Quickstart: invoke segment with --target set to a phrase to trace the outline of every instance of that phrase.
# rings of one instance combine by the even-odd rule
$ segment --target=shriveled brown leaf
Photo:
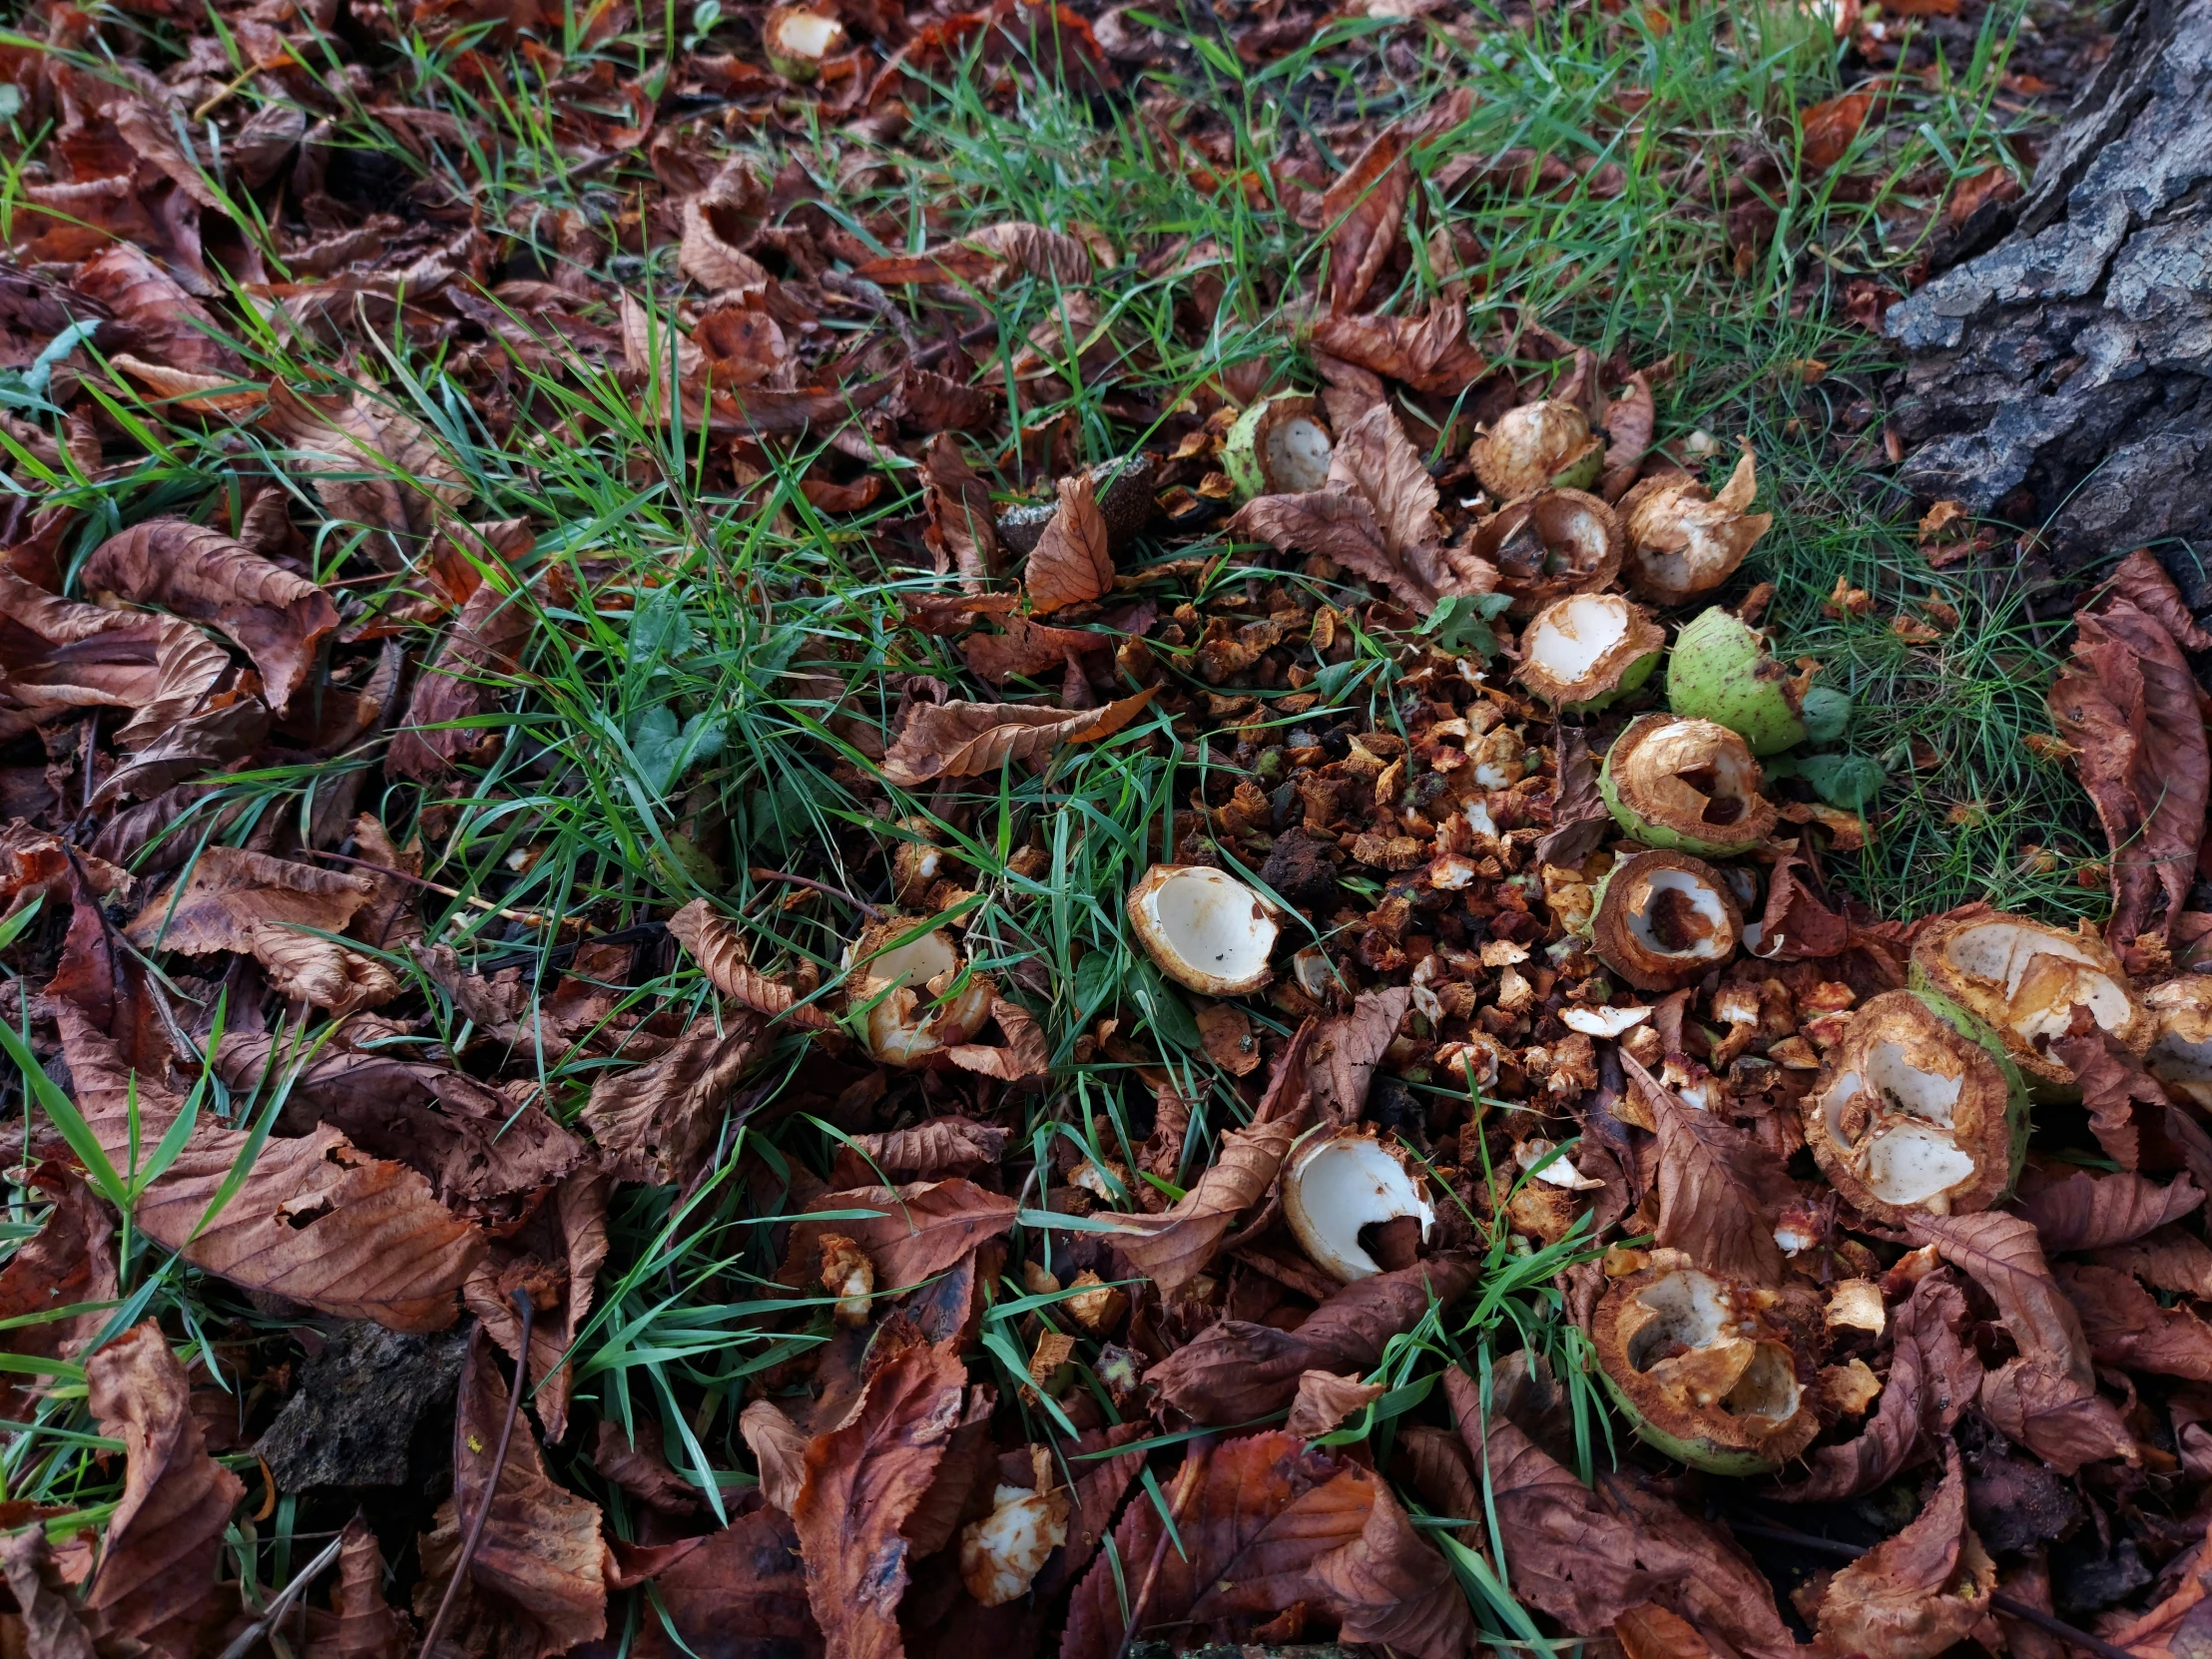
[[[710,901],[703,898],[688,902],[669,919],[668,931],[699,963],[711,983],[722,993],[755,1012],[768,1016],[771,1024],[783,1021],[802,1029],[825,1030],[834,1027],[830,1014],[813,1004],[801,1004],[794,988],[751,967],[744,938],[737,925],[716,913]]]
[[[1018,1207],[1013,1199],[989,1192],[957,1176],[943,1181],[910,1183],[899,1187],[871,1186],[818,1195],[807,1209],[866,1212],[822,1222],[802,1221],[794,1224],[792,1249],[795,1256],[825,1232],[838,1233],[856,1242],[873,1260],[879,1289],[908,1288],[954,1265],[980,1244],[1009,1230]]]
[[[641,1659],[815,1659],[824,1652],[823,1638],[808,1603],[798,1533],[782,1510],[765,1506],[741,1515],[653,1578],[654,1600],[666,1612],[667,1624],[654,1612],[642,1619],[635,1648]]]
[[[110,1343],[87,1362],[88,1398],[103,1434],[123,1440],[126,1464],[123,1495],[108,1523],[100,1566],[81,1600],[82,1619],[104,1651],[146,1652],[172,1659],[190,1659],[199,1649],[203,1631],[226,1611],[217,1585],[224,1533],[232,1511],[245,1494],[244,1483],[209,1456],[201,1426],[191,1411],[189,1381],[156,1323],[149,1319]]]
[[[321,642],[338,627],[338,611],[315,584],[258,555],[220,531],[173,517],[146,521],[105,540],[92,554],[79,575],[84,590],[159,608],[215,628],[245,651],[263,676],[267,704],[280,715],[305,680]]]
[[[923,539],[937,560],[939,572],[956,571],[964,588],[975,589],[998,572],[999,556],[995,516],[987,484],[973,472],[956,437],[942,430],[929,440],[922,457],[926,522]]]
[[[1651,447],[1656,431],[1655,400],[1648,376],[1640,369],[1629,377],[1627,394],[1612,402],[1606,412],[1605,427],[1608,439],[1605,461],[1607,471],[1636,465]]]
[[[1425,616],[1444,597],[1478,594],[1494,590],[1498,572],[1484,560],[1429,538],[1397,544],[1378,515],[1386,512],[1401,531],[1419,514],[1423,497],[1413,473],[1426,480],[1414,455],[1410,472],[1401,464],[1411,451],[1389,408],[1379,403],[1354,425],[1377,435],[1343,463],[1333,459],[1329,486],[1296,494],[1259,496],[1248,502],[1228,523],[1232,534],[1256,537],[1283,551],[1322,555],[1364,577],[1390,587],[1396,596]],[[1384,493],[1382,503],[1373,501],[1347,468],[1361,464]],[[1382,435],[1392,432],[1401,453]]]
[[[1300,1115],[1227,1131],[1215,1161],[1177,1203],[1160,1214],[1106,1214],[1098,1218],[1116,1227],[1111,1246],[1165,1293],[1173,1293],[1205,1271],[1238,1215],[1264,1200],[1305,1121]]]
[[[559,1486],[549,1476],[534,1435],[519,1423],[493,1486],[489,1478],[508,1402],[508,1388],[494,1345],[480,1332],[472,1339],[455,1408],[453,1494],[436,1511],[432,1530],[417,1539],[422,1571],[413,1596],[418,1617],[431,1617],[459,1562],[464,1527],[489,1500],[489,1510],[450,1624],[449,1638],[459,1652],[487,1654],[490,1659],[545,1659],[601,1637],[606,1631],[607,1583],[614,1567],[602,1537],[599,1506]]]
[[[713,1019],[696,1019],[666,1052],[641,1066],[602,1073],[580,1115],[599,1146],[604,1167],[618,1179],[656,1184],[691,1181],[718,1142],[725,1106],[735,1085],[766,1055],[771,1044],[760,1016],[736,1012],[717,1025]]]
[[[138,346],[168,368],[234,381],[244,372],[242,360],[221,341],[222,329],[214,314],[140,248],[117,242],[80,268],[72,280],[72,287],[105,305],[119,319],[130,324]]]
[[[1157,1563],[1139,1627],[1189,1630],[1226,1621],[1264,1619],[1305,1600],[1324,1606],[1341,1621],[1343,1640],[1382,1643],[1425,1659],[1460,1659],[1472,1634],[1471,1612],[1439,1555],[1416,1535],[1385,1484],[1369,1468],[1324,1450],[1307,1448],[1290,1432],[1268,1431],[1193,1449],[1167,1490],[1183,1547],[1161,1550],[1164,1528],[1157,1506],[1133,1502],[1114,1531],[1115,1552],[1123,1562]],[[1077,1588],[1059,1659],[1111,1659],[1124,1646],[1122,1601],[1108,1560],[1099,1560]]]
[[[113,1302],[118,1294],[113,1225],[86,1185],[72,1170],[51,1162],[35,1169],[30,1182],[54,1200],[37,1233],[21,1244],[0,1270],[0,1319],[10,1323],[0,1335],[0,1348],[29,1361],[70,1357],[104,1331],[111,1314],[106,1310],[63,1314],[63,1310]],[[26,1391],[37,1386],[33,1377],[0,1377],[0,1417],[23,1421],[30,1414]]]
[[[14,1598],[23,1629],[22,1638],[27,1659],[97,1659],[97,1651],[52,1552],[43,1526],[33,1524],[0,1541],[0,1569]]]
[[[520,1229],[496,1241],[463,1286],[464,1303],[500,1349],[512,1359],[520,1354],[520,1322],[511,1297],[518,1288],[530,1291],[535,1309],[526,1382],[549,1440],[565,1437],[574,1369],[564,1360],[581,1336],[593,1306],[596,1279],[607,1253],[606,1213],[612,1181],[588,1166],[569,1175],[532,1211]]]
[[[1337,435],[1330,457],[1330,481],[1364,496],[1370,504],[1389,557],[1411,568],[1410,551],[1437,539],[1438,490],[1394,412],[1387,404],[1378,404]]]
[[[2034,1225],[2045,1254],[2102,1249],[2127,1243],[2201,1208],[2205,1195],[2184,1175],[2169,1183],[2158,1183],[2137,1175],[2122,1173],[2100,1176],[2077,1170],[2062,1179],[2020,1194],[2015,1209]]]
[[[2114,1268],[2063,1263],[2053,1273],[2081,1320],[2093,1358],[2101,1365],[2199,1381],[2212,1381],[2212,1327],[2186,1306],[2164,1307],[2131,1276]]]
[[[2047,696],[2058,733],[2077,750],[2072,765],[2094,804],[2111,847],[2111,884],[2115,906],[2106,938],[2132,967],[2140,950],[2162,966],[2168,930],[2185,907],[2212,795],[2212,762],[2198,690],[2180,644],[2158,619],[2116,594],[2078,615],[2070,657]]]
[[[357,1514],[342,1529],[336,1582],[331,1593],[332,1606],[328,1619],[311,1627],[305,1650],[307,1659],[405,1659],[414,1635],[408,1621],[384,1599],[383,1589],[384,1565],[375,1534]]]
[[[1812,170],[1825,171],[1840,163],[1862,130],[1873,107],[1875,94],[1855,91],[1801,110],[1802,160]]]
[[[1285,1427],[1286,1432],[1308,1441],[1334,1431],[1348,1418],[1384,1393],[1384,1384],[1366,1382],[1357,1378],[1312,1369],[1302,1374]]]
[[[660,1423],[650,1418],[639,1419],[634,1439],[612,1418],[601,1419],[591,1459],[595,1468],[607,1479],[647,1507],[671,1515],[681,1516],[696,1513],[701,1506],[698,1490],[676,1473],[661,1450],[662,1434]]]
[[[1027,1011],[1004,997],[993,997],[990,1010],[1004,1040],[1004,1047],[973,1043],[954,1044],[945,1050],[946,1059],[963,1069],[1008,1083],[1032,1082],[1045,1076],[1050,1066],[1050,1050],[1040,1027]]]
[[[741,1415],[741,1433],[756,1459],[762,1492],[768,1503],[789,1514],[806,1479],[806,1453],[810,1438],[776,1402],[764,1399],[751,1402]]]
[[[192,623],[173,617],[107,611],[92,605],[60,598],[0,567],[0,612],[11,626],[0,636],[0,712],[12,712],[35,726],[87,708],[114,707],[134,710],[131,720],[114,735],[116,744],[129,753],[143,749],[201,707],[231,669],[227,652]]]
[[[409,415],[376,400],[366,390],[321,397],[296,392],[279,382],[272,384],[264,425],[298,449],[309,468],[316,493],[332,517],[383,532],[387,539],[380,549],[371,538],[371,548],[396,567],[428,538],[441,511],[457,510],[472,493],[464,472],[440,451],[427,429]]]
[[[2088,1009],[2076,1004],[2067,1031],[2050,1044],[2050,1053],[2072,1071],[2098,1145],[2124,1170],[2134,1171],[2141,1159],[2144,1129],[2137,1120],[2140,1113],[2149,1123],[2153,1140],[2171,1111],[2163,1088],[2145,1069],[2137,1055],[2100,1026]]]
[[[1312,337],[1316,346],[1331,355],[1429,394],[1454,397],[1490,372],[1490,364],[1467,338],[1464,299],[1438,295],[1418,317],[1328,314],[1317,319]]]
[[[1335,1293],[1293,1333],[1239,1319],[1221,1319],[1145,1374],[1167,1402],[1202,1423],[1244,1422],[1290,1406],[1304,1372],[1365,1373],[1376,1364],[1389,1338],[1411,1328],[1434,1301],[1448,1306],[1475,1281],[1475,1267],[1459,1256],[1441,1256],[1356,1282]]]
[[[1994,1565],[1967,1524],[1963,1466],[1956,1446],[1945,1446],[1946,1473],[1936,1494],[1906,1528],[1840,1570],[1828,1586],[1819,1609],[1819,1630],[1839,1651],[1863,1653],[1870,1659],[1932,1659],[1960,1640],[1984,1617],[1997,1579]]]
[[[1113,637],[1103,633],[1038,624],[1016,614],[1005,617],[1003,633],[970,633],[961,643],[962,654],[972,672],[988,683],[1001,686],[1017,676],[1033,677],[1061,669],[1069,658],[1112,649]]]
[[[1738,1130],[1714,1113],[1694,1110],[1650,1075],[1631,1055],[1619,1056],[1632,1092],[1648,1112],[1658,1131],[1660,1214],[1656,1237],[1659,1245],[1682,1250],[1707,1269],[1757,1284],[1779,1283],[1784,1260],[1774,1236],[1776,1211],[1796,1193],[1771,1149],[1750,1132]]]
[[[833,1186],[857,1187],[896,1177],[930,1180],[965,1174],[998,1162],[1006,1149],[1009,1130],[950,1114],[929,1119],[906,1129],[855,1136],[839,1150],[831,1175]]]
[[[1551,827],[1536,843],[1535,854],[1541,862],[1571,867],[1579,864],[1609,836],[1613,820],[1597,788],[1598,765],[1579,729],[1562,728],[1559,733],[1557,784],[1552,804]]]
[[[1714,1650],[1701,1633],[1690,1622],[1656,1603],[1647,1602],[1621,1612],[1613,1621],[1612,1631],[1628,1659],[1711,1659]]]
[[[2212,634],[2198,626],[2170,576],[2147,549],[2137,549],[2120,560],[2109,576],[2113,589],[2134,607],[2151,617],[2186,652],[2212,651]]]
[[[487,580],[470,594],[451,627],[437,659],[416,680],[385,760],[386,770],[407,779],[428,783],[459,763],[479,760],[500,744],[498,730],[459,724],[495,711],[518,668],[520,655],[536,624],[538,612],[533,596]]]
[[[2186,1296],[2202,1301],[2212,1301],[2212,1244],[2179,1227],[2163,1228],[2125,1245],[2097,1250],[2089,1258],[2097,1264],[2129,1273],[2152,1289]]]
[[[1984,1415],[2007,1437],[2028,1450],[2065,1476],[2089,1463],[2113,1459],[2140,1460],[2136,1444],[2116,1406],[2082,1386],[2065,1370],[2021,1356],[2007,1362],[1984,1379],[1977,1402]]]
[[[1106,521],[1097,501],[1092,476],[1087,470],[1058,480],[1058,508],[1024,565],[1024,583],[1033,611],[1040,614],[1093,600],[1111,591],[1115,575]]]
[[[1258,1068],[1264,1057],[1247,1012],[1234,1003],[1220,1002],[1209,1004],[1197,1011],[1195,1017],[1208,1058],[1235,1076],[1246,1076]]]
[[[1350,1012],[1324,1020],[1316,1031],[1308,1057],[1308,1080],[1316,1113],[1323,1121],[1342,1125],[1358,1121],[1364,1109],[1374,1074],[1412,1002],[1409,988],[1392,987],[1358,995]]]
[[[208,1272],[250,1289],[279,1295],[341,1318],[367,1318],[402,1332],[442,1330],[457,1317],[456,1291],[486,1247],[482,1232],[445,1211],[421,1176],[401,1165],[367,1157],[326,1125],[300,1137],[270,1135],[251,1162],[250,1172],[223,1208],[210,1216],[211,1204],[248,1152],[249,1133],[222,1127],[204,1113],[175,1161],[140,1197],[133,1219],[148,1236]],[[131,1073],[114,1043],[65,1002],[56,1011],[80,1109],[115,1168],[127,1170],[161,1139],[184,1105],[157,1077]]]
[[[1361,302],[1402,234],[1403,217],[1412,181],[1402,134],[1393,126],[1377,136],[1344,174],[1331,183],[1321,202],[1331,256],[1330,309],[1338,314],[1351,311]]]
[[[1942,1217],[1915,1215],[1907,1223],[1918,1244],[1933,1244],[1940,1257],[1973,1279],[1987,1293],[2023,1357],[2040,1362],[2090,1387],[2095,1381],[2081,1324],[2049,1271],[2035,1225],[2023,1216],[1987,1212],[1969,1216]]]
[[[1767,902],[1761,917],[1761,936],[1754,953],[1778,961],[1821,960],[1840,954],[1854,941],[1850,923],[1821,899],[1802,872],[1808,869],[1807,861],[1794,850],[1776,861],[1769,878]]]
[[[1004,763],[1041,761],[1060,745],[1097,741],[1124,729],[1151,701],[1155,692],[1151,688],[1097,709],[1074,712],[1030,706],[955,702],[915,705],[881,765],[882,777],[898,787],[911,788],[941,777],[976,777],[995,771]]]
[[[908,1580],[908,1542],[900,1530],[928,1488],[961,1413],[966,1372],[958,1360],[940,1348],[916,1345],[893,1356],[873,1373],[849,1421],[812,1440],[805,1455],[805,1480],[793,1503],[792,1517],[806,1571],[806,1589],[830,1659],[903,1659],[897,1611]]]
[[[1089,283],[1095,267],[1091,248],[1073,236],[1032,223],[1013,221],[996,224],[919,254],[886,256],[862,263],[853,274],[861,279],[882,284],[937,283],[994,288],[1016,276],[1026,275],[1075,289]]]

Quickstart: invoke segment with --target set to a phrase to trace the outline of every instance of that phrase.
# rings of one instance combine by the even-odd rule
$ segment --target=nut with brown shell
[[[1542,399],[1507,410],[1472,445],[1468,457],[1483,488],[1500,501],[1510,501],[1548,487],[1581,491],[1596,481],[1603,466],[1604,440],[1592,432],[1587,416],[1578,405],[1558,399]]]
[[[1509,616],[1527,618],[1555,599],[1602,589],[1619,573],[1625,540],[1617,514],[1601,499],[1577,489],[1548,489],[1512,502],[1482,522],[1474,534],[1471,552],[1498,568],[1498,590],[1510,596]]]
[[[1591,925],[1592,949],[1602,961],[1639,989],[1660,993],[1685,986],[1730,961],[1742,936],[1742,915],[1727,882],[1716,868],[1688,854],[1655,848],[1631,856],[1609,871],[1599,887]]]

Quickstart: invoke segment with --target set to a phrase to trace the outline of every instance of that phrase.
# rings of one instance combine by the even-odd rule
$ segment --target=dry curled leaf
[[[103,1651],[147,1652],[168,1659],[189,1659],[201,1649],[205,1628],[225,1614],[217,1582],[224,1532],[245,1485],[209,1455],[201,1426],[190,1409],[188,1381],[157,1325],[149,1319],[108,1344],[87,1363],[88,1398],[102,1433],[123,1440],[125,1461],[124,1492],[108,1523],[100,1566],[82,1598],[82,1618]]]
[[[342,1318],[370,1319],[400,1331],[435,1331],[451,1325],[458,1312],[455,1293],[485,1249],[484,1235],[440,1206],[424,1178],[404,1166],[365,1156],[327,1125],[301,1137],[270,1135],[248,1161],[249,1133],[222,1127],[204,1112],[177,1158],[141,1195],[133,1219],[146,1234],[199,1268],[251,1290],[276,1294]],[[64,1002],[56,1011],[81,1111],[115,1168],[125,1170],[162,1138],[185,1104],[156,1077],[131,1071],[113,1041],[96,1031],[75,1007]],[[220,1210],[213,1203],[243,1160],[250,1171]]]
[[[1373,1077],[1411,1005],[1411,991],[1402,986],[1358,995],[1350,1012],[1323,1021],[1314,1033],[1307,1063],[1307,1074],[1316,1113],[1323,1121],[1343,1125],[1358,1121],[1364,1109]]]
[[[2100,1176],[2078,1169],[2061,1180],[2038,1186],[2019,1195],[2015,1208],[2034,1225],[2045,1254],[2102,1249],[2127,1243],[2200,1209],[2205,1195],[2184,1175],[2167,1184],[2124,1172]]]
[[[0,568],[0,612],[11,626],[0,640],[0,719],[11,713],[32,726],[68,717],[85,708],[130,708],[133,718],[114,735],[117,745],[129,753],[144,749],[202,707],[232,667],[226,651],[191,623],[174,617],[111,611],[58,597]]]
[[[114,1302],[118,1293],[113,1227],[87,1185],[70,1169],[51,1163],[37,1167],[27,1183],[52,1195],[53,1203],[35,1235],[22,1243],[0,1269],[0,1321],[9,1322],[0,1338],[0,1347],[28,1362],[69,1357],[101,1334],[110,1319],[109,1311],[96,1306]],[[32,1377],[0,1379],[0,1417],[24,1421],[31,1403],[24,1392],[36,1386]],[[94,1304],[94,1312],[62,1313]]]
[[[1393,126],[1376,137],[1343,175],[1333,181],[1321,200],[1331,253],[1330,309],[1338,314],[1356,309],[1399,240],[1411,184],[1403,135]]]
[[[105,540],[92,554],[79,575],[84,590],[159,608],[214,628],[246,652],[262,675],[268,706],[281,715],[305,680],[321,642],[338,627],[338,610],[318,586],[255,553],[219,531],[177,518],[146,521]]]
[[[498,728],[466,724],[492,712],[510,688],[524,646],[537,623],[538,609],[533,596],[487,579],[470,594],[450,628],[438,657],[418,676],[384,762],[387,771],[408,779],[427,783],[459,763],[479,760],[497,748],[503,737]]]
[[[1150,703],[1155,693],[1149,689],[1097,709],[1073,712],[1031,706],[967,703],[915,704],[881,764],[882,777],[900,788],[911,788],[941,777],[973,777],[992,772],[1007,762],[1040,762],[1061,745],[1098,741],[1123,729]]]
[[[600,1473],[639,1502],[662,1513],[679,1516],[696,1513],[702,1505],[696,1488],[676,1473],[661,1450],[662,1426],[651,1418],[639,1418],[635,1438],[609,1417],[600,1421],[591,1460]]]
[[[692,955],[715,988],[752,1011],[768,1016],[771,1025],[782,1022],[804,1030],[829,1030],[835,1024],[828,1012],[812,1003],[802,1003],[792,986],[759,972],[750,965],[744,937],[735,924],[716,914],[709,900],[701,898],[686,904],[668,920],[669,933]]]
[[[763,1506],[739,1515],[653,1579],[653,1598],[668,1618],[648,1617],[641,1622],[636,1650],[642,1659],[815,1659],[824,1652],[823,1637],[808,1603],[798,1534],[782,1509]]]
[[[331,1608],[327,1619],[312,1625],[305,1649],[306,1659],[404,1659],[413,1642],[413,1632],[404,1617],[387,1603],[383,1592],[384,1564],[375,1534],[357,1514],[342,1529],[336,1581],[331,1591]]]
[[[1216,1159],[1174,1206],[1159,1214],[1106,1214],[1098,1219],[1113,1224],[1112,1247],[1167,1294],[1178,1290],[1205,1271],[1238,1215],[1264,1200],[1304,1122],[1300,1116],[1253,1124],[1224,1134]]]
[[[793,1226],[792,1255],[802,1257],[825,1233],[833,1232],[855,1241],[875,1263],[877,1285],[886,1290],[913,1286],[953,1266],[981,1244],[1009,1230],[1018,1207],[1013,1199],[989,1192],[963,1178],[894,1187],[874,1186],[822,1194],[808,1204],[809,1211],[860,1212],[822,1222],[800,1221]]]
[[[1331,355],[1428,394],[1455,397],[1491,372],[1487,360],[1467,339],[1465,301],[1438,295],[1418,317],[1328,314],[1316,319],[1313,344]]]
[[[1010,1132],[1002,1127],[977,1122],[949,1113],[900,1130],[855,1136],[841,1146],[831,1173],[832,1186],[857,1187],[896,1177],[930,1180],[967,1174],[998,1162],[1006,1148]]]
[[[1997,1570],[1967,1523],[1963,1466],[1956,1446],[1945,1446],[1945,1477],[1922,1512],[1902,1530],[1838,1572],[1825,1591],[1819,1610],[1819,1630],[1839,1651],[1863,1653],[1869,1659],[1933,1659],[1959,1641],[1985,1616]]]
[[[1302,1374],[1284,1430],[1301,1439],[1313,1439],[1330,1433],[1386,1391],[1384,1385],[1321,1370],[1311,1370]]]
[[[1058,481],[1058,507],[1024,566],[1024,584],[1034,612],[1040,614],[1091,601],[1111,591],[1115,575],[1106,520],[1097,501],[1093,476],[1087,470]]]
[[[692,1181],[717,1146],[728,1100],[739,1081],[765,1056],[771,1044],[760,1016],[737,1012],[720,1024],[707,1018],[696,1020],[664,1053],[640,1066],[604,1072],[579,1116],[599,1147],[604,1167],[618,1179],[658,1184]]]
[[[1774,1235],[1777,1209],[1795,1197],[1795,1190],[1772,1151],[1754,1135],[1721,1120],[1717,1113],[1695,1110],[1650,1075],[1632,1056],[1622,1053],[1621,1062],[1633,1092],[1658,1128],[1660,1214],[1656,1237],[1659,1245],[1682,1250],[1707,1269],[1756,1284],[1779,1283],[1784,1260]]]
[[[322,504],[333,517],[385,533],[381,549],[372,537],[370,545],[395,568],[429,537],[441,512],[458,509],[472,493],[464,472],[444,455],[420,421],[361,390],[332,396],[300,395],[279,382],[272,385],[264,424],[300,451]]]
[[[1876,99],[1872,92],[1854,92],[1808,107],[1800,112],[1803,160],[1809,168],[1824,172],[1841,162],[1864,127]]]

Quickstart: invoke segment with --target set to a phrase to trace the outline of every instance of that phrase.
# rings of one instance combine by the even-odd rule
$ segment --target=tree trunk
[[[2133,0],[2117,19],[2113,52],[2084,88],[2040,163],[2031,189],[1989,233],[2004,240],[1940,276],[1889,311],[1885,330],[1912,354],[1895,430],[1913,448],[1902,477],[1921,496],[1957,499],[1978,513],[2046,527],[2054,560],[2067,569],[2165,537],[2212,537],[2212,0]]]

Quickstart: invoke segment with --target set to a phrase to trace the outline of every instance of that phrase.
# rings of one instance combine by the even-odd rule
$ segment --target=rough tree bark
[[[1902,476],[1913,490],[2025,524],[2046,523],[2055,560],[2068,568],[2164,537],[2212,537],[2212,0],[2132,0],[2115,21],[2114,47],[2072,108],[1993,247],[1944,273],[1889,311],[1885,330],[1912,354],[1895,428],[1912,449]]]

